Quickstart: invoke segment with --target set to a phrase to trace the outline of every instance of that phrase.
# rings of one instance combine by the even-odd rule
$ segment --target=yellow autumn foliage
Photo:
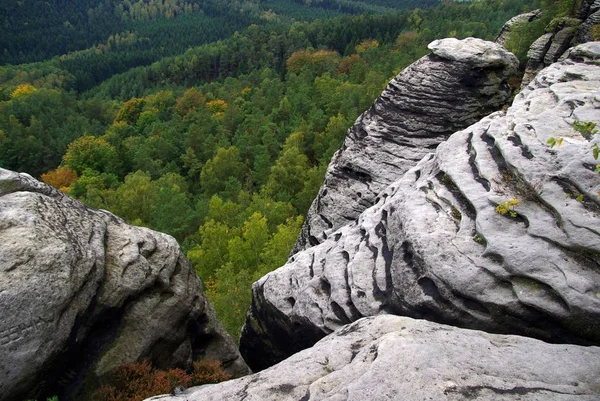
[[[20,85],[12,92],[11,93],[11,98],[15,99],[20,97],[27,96],[36,91],[37,89],[33,86],[29,84],[25,83]]]

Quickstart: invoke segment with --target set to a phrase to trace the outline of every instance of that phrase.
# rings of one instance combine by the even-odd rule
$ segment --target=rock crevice
[[[598,399],[600,380],[600,348],[550,344],[530,338],[495,334],[463,329],[405,317],[383,315],[361,319],[338,330],[308,349],[294,355],[277,365],[253,375],[220,384],[193,388],[176,397],[167,395],[154,397],[147,401],[205,401],[236,400],[257,401],[328,400],[351,401],[381,401],[394,399],[425,400],[533,401],[537,400],[560,401],[573,400],[590,401]]]

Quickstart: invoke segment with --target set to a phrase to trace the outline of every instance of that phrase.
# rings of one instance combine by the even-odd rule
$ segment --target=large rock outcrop
[[[318,343],[312,348],[299,353],[274,367],[256,374],[224,383],[190,389],[178,396],[160,396],[149,399],[155,401],[309,401],[316,400],[355,401],[412,400],[547,401],[591,401],[600,399],[600,347],[586,347],[571,345],[555,345],[525,337],[500,335],[462,329],[404,317],[388,315],[362,319],[337,331]]]
[[[83,388],[111,369],[124,363],[144,359],[150,360],[159,367],[190,365],[192,360],[201,357],[222,361],[229,373],[239,376],[250,372],[238,353],[234,342],[221,327],[210,304],[203,296],[200,282],[172,237],[143,228],[130,226],[119,218],[105,211],[93,210],[26,175],[0,169],[0,316],[0,401],[11,401],[59,394],[61,400],[84,399]]]
[[[572,46],[591,41],[594,39],[594,30],[600,22],[600,1],[596,0],[583,0],[577,14],[576,18],[567,17],[558,19],[551,22],[546,29],[548,31],[538,38],[531,46],[527,54],[527,63],[522,81],[523,86],[527,85],[535,76],[535,75],[545,67],[560,59],[564,52]],[[521,23],[533,22],[534,18],[528,21],[523,19]]]
[[[363,210],[373,205],[378,194],[454,132],[464,128],[505,104],[511,93],[507,80],[518,68],[518,59],[499,45],[474,38],[459,40],[450,38],[432,42],[429,47],[432,53],[422,58],[404,70],[392,80],[370,109],[361,115],[347,133],[343,147],[334,156],[328,168],[324,183],[308,212],[306,222],[293,252],[321,243],[332,232],[357,218]]]
[[[545,69],[516,99],[506,113],[498,112],[455,134],[379,195],[376,205],[366,210],[357,221],[343,227],[321,244],[294,255],[285,266],[263,277],[253,285],[253,302],[241,339],[242,353],[253,369],[265,368],[306,347],[340,327],[362,317],[386,313],[409,316],[499,333],[514,333],[556,342],[600,344],[600,176],[592,147],[600,142],[596,129],[581,129],[588,139],[574,129],[584,123],[600,123],[600,66],[593,59],[600,57],[600,43],[592,42],[573,49],[570,57]],[[551,148],[547,143],[551,138],[563,144]]]

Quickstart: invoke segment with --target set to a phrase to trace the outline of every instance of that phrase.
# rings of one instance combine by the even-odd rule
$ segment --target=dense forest
[[[519,13],[540,6],[538,1],[510,0],[486,0],[475,2],[429,1],[269,0],[249,2],[215,0],[129,1],[50,1],[36,8],[31,0],[22,0],[0,9],[0,18],[8,35],[0,39],[4,63],[34,62],[0,67],[0,167],[29,173],[94,207],[110,210],[130,222],[168,233],[177,238],[202,280],[223,324],[237,338],[250,300],[250,288],[252,281],[285,263],[308,208],[321,183],[330,158],[341,145],[346,130],[399,70],[426,53],[427,43],[438,38],[475,36],[493,40],[506,20]],[[555,15],[568,13],[565,1],[544,0],[540,3]],[[541,32],[528,30],[521,37],[532,39]],[[533,28],[543,31],[548,19]]]

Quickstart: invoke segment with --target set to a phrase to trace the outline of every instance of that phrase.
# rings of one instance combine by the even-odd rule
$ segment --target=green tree
[[[213,158],[207,161],[202,170],[200,176],[200,181],[203,193],[207,196],[211,196],[223,192],[228,189],[230,189],[233,184],[230,179],[239,183],[243,181],[244,166],[241,162],[239,152],[236,147],[230,147],[228,148],[219,148]]]
[[[262,263],[259,269],[254,273],[254,278],[257,279],[285,264],[300,232],[302,226],[303,220],[302,216],[289,217],[284,224],[278,225],[276,231],[263,248],[260,258]]]
[[[263,189],[266,195],[278,201],[289,201],[297,208],[297,201],[296,196],[303,188],[307,172],[310,167],[309,161],[307,157],[300,149],[303,145],[303,134],[297,133],[292,135],[287,139],[281,155],[277,160],[271,170],[270,175]]]
[[[269,234],[267,226],[267,219],[258,212],[254,212],[243,225],[241,236],[237,236],[230,239],[228,243],[229,256],[229,260],[236,271],[246,270],[251,273],[255,272],[261,264],[261,254],[265,245],[269,238]]]
[[[229,228],[226,224],[210,219],[200,227],[198,231],[202,241],[187,252],[187,256],[194,267],[199,277],[205,281],[212,277],[214,278],[216,271],[227,263],[229,259],[228,243],[236,231]]]
[[[191,205],[190,196],[187,190],[187,183],[183,177],[175,173],[167,173],[155,181],[158,192],[155,211],[150,222],[150,227],[156,230],[167,233],[175,237],[179,242],[183,241],[185,237],[193,232],[194,226],[197,221],[194,211]]]
[[[128,174],[125,178],[124,184],[117,189],[115,195],[115,202],[110,209],[112,211],[133,224],[148,226],[152,221],[156,211],[159,197],[159,192],[156,184],[152,180],[150,174],[142,171],[135,171],[137,172]]]
[[[85,135],[75,140],[68,146],[67,151],[63,158],[63,164],[81,175],[87,168],[101,172],[113,173],[117,174],[121,171],[120,162],[117,153],[114,147],[107,142],[105,138],[100,138],[88,135]]]

